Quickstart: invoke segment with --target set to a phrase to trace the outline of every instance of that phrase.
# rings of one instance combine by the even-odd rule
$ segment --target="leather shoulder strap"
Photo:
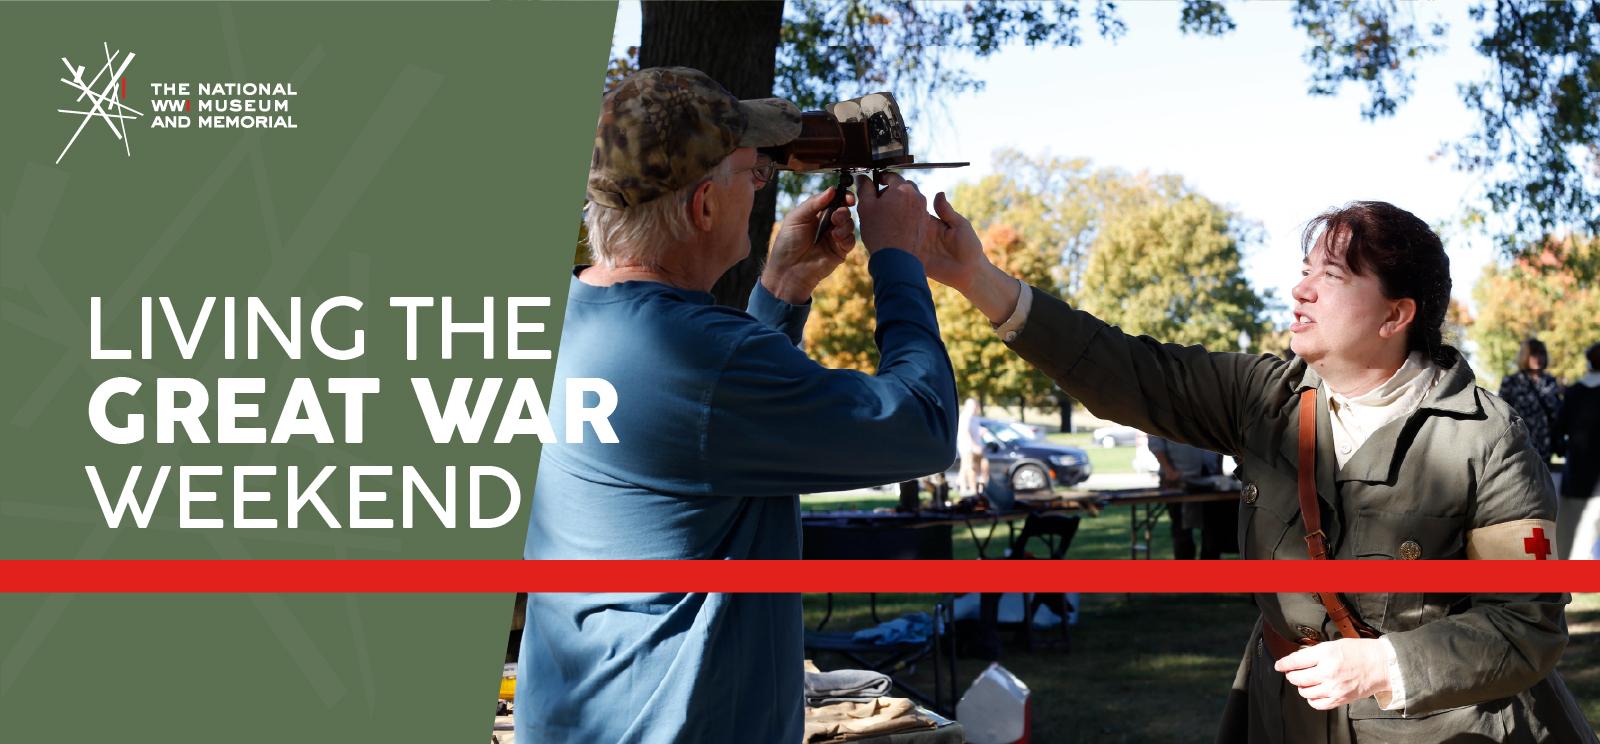
[[[1326,536],[1321,528],[1320,513],[1315,484],[1316,462],[1317,394],[1314,388],[1303,391],[1300,396],[1299,415],[1297,474],[1299,506],[1306,531],[1307,550],[1311,560],[1327,559]]]
[[[1307,552],[1312,560],[1328,560],[1326,535],[1321,528],[1321,514],[1315,484],[1316,463],[1317,393],[1314,388],[1301,392],[1299,412],[1297,478],[1299,506],[1306,531]],[[1317,592],[1318,597],[1344,638],[1377,637],[1377,632],[1354,616],[1336,592]]]

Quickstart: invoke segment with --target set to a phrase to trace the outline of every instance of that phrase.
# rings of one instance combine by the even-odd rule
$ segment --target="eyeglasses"
[[[737,169],[733,173],[751,172],[755,185],[758,191],[764,188],[772,182],[778,169],[778,164],[774,161],[763,158],[757,165],[747,168]]]

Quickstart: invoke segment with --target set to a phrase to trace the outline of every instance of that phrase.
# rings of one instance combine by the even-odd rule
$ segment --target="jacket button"
[[[1257,485],[1253,483],[1246,483],[1242,490],[1243,501],[1247,504],[1254,504],[1257,500],[1259,494]]]
[[[1421,548],[1419,544],[1411,540],[1406,540],[1400,545],[1399,550],[1400,556],[1406,560],[1415,560],[1421,557]]]
[[[1295,628],[1301,636],[1302,645],[1312,645],[1321,641],[1321,637],[1320,632],[1306,625],[1300,625]]]

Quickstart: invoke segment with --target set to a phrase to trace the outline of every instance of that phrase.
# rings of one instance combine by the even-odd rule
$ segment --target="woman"
[[[1535,338],[1529,338],[1520,345],[1516,360],[1518,372],[1504,378],[1498,394],[1521,415],[1531,442],[1543,461],[1548,464],[1552,454],[1552,430],[1561,409],[1561,386],[1555,378],[1546,372],[1549,362],[1548,353],[1544,344]]]
[[[939,195],[932,237],[921,249],[930,276],[959,290],[991,320],[1007,344],[1099,415],[1180,442],[1235,456],[1246,474],[1239,531],[1244,559],[1303,559],[1319,543],[1336,559],[1552,558],[1556,500],[1552,480],[1508,405],[1475,385],[1473,371],[1440,336],[1451,284],[1441,241],[1420,219],[1387,203],[1357,202],[1314,218],[1304,235],[1305,276],[1294,289],[1293,362],[1136,339],[1000,272],[985,257],[970,224]],[[1417,741],[1596,742],[1554,668],[1566,643],[1564,595],[1328,594],[1257,594],[1261,615],[1247,647],[1218,741],[1333,742]],[[1302,492],[1314,513],[1302,517]]]
[[[957,430],[957,448],[960,461],[960,470],[961,488],[963,495],[972,496],[980,494],[989,477],[986,457],[979,419],[981,415],[981,406],[975,398],[967,398],[960,412]]]

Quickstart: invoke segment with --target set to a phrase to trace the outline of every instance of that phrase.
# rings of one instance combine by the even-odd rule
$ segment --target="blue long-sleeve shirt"
[[[881,362],[877,375],[823,368],[797,348],[809,307],[782,303],[757,284],[746,312],[715,305],[711,295],[650,282],[626,282],[600,288],[572,280],[555,377],[600,377],[616,388],[619,404],[609,420],[619,441],[545,445],[535,485],[525,557],[531,559],[797,559],[801,556],[798,494],[895,482],[943,470],[954,458],[955,388],[921,263],[906,252],[886,248],[870,257]],[[799,742],[802,735],[802,615],[799,595],[679,594],[531,595],[519,663],[516,715],[518,742]],[[551,421],[565,421],[564,396],[552,396]]]

